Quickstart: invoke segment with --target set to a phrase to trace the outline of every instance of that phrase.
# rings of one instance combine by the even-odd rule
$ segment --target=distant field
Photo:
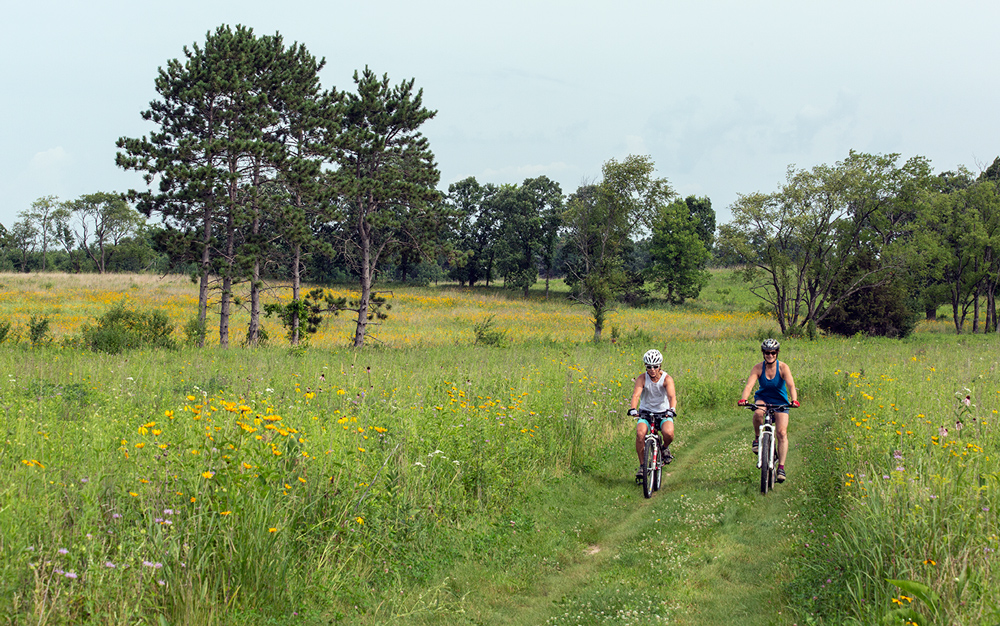
[[[568,301],[563,281],[553,281],[548,299],[544,293],[544,282],[539,281],[529,295],[530,308],[519,293],[492,287],[463,288],[447,284],[423,288],[392,286],[382,288],[392,308],[387,322],[371,330],[372,343],[393,347],[466,344],[474,339],[473,327],[492,315],[496,327],[506,331],[510,341],[583,342],[593,337],[589,308]],[[122,299],[142,307],[163,310],[178,328],[197,313],[197,288],[187,277],[136,275],[1,274],[0,279],[0,319],[11,321],[23,334],[32,315],[49,317],[52,333],[57,339],[78,334],[81,327]],[[730,287],[734,278],[718,272],[718,279],[705,290],[705,297],[680,307],[620,308],[610,315],[604,333],[608,339],[616,328],[622,337],[640,335],[658,341],[735,338],[751,338],[776,331],[776,325],[766,316],[749,311],[746,294]],[[310,341],[317,347],[345,346],[354,335],[353,318],[349,313],[331,318]],[[237,346],[242,339],[249,319],[246,310],[238,309],[231,322],[232,343]],[[284,331],[275,319],[262,320],[273,344],[284,344]],[[292,296],[289,288],[277,285],[266,295],[266,302],[287,301]],[[348,286],[329,290],[336,295],[357,296]],[[210,323],[209,341],[217,341],[217,334]]]

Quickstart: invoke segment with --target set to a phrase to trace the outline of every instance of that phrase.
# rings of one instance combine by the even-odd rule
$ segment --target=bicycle
[[[778,412],[784,412],[795,407],[791,405],[760,403],[762,404],[748,403],[741,406],[754,411],[763,408],[765,412],[764,423],[759,427],[758,438],[758,461],[757,466],[761,471],[760,485],[761,493],[766,495],[774,486],[777,467],[778,453],[775,438],[774,415]]]
[[[652,493],[660,489],[662,477],[662,468],[664,464],[664,458],[668,458],[668,453],[663,448],[663,441],[660,427],[661,421],[667,416],[666,412],[656,413],[641,410],[636,418],[637,423],[640,419],[644,419],[651,425],[645,436],[643,462],[641,468],[641,477],[636,477],[636,483],[642,483],[644,498],[650,498]]]

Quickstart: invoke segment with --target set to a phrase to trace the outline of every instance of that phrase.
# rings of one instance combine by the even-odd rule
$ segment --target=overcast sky
[[[0,19],[0,223],[8,226],[36,199],[47,194],[70,200],[86,193],[142,188],[141,175],[115,168],[116,138],[146,135],[153,128],[139,116],[154,98],[157,69],[222,24],[251,26],[258,35],[279,33],[327,60],[322,86],[353,91],[352,73],[367,66],[397,83],[413,77],[437,116],[423,127],[441,170],[441,189],[470,175],[482,182],[513,183],[544,174],[560,183],[565,194],[599,178],[605,160],[647,153],[680,195],[709,196],[722,224],[738,194],[777,189],[790,163],[803,168],[843,160],[850,150],[929,157],[936,172],[964,165],[977,172],[1000,154],[1000,85],[995,32],[1000,19],[1000,3],[855,0],[828,2],[782,1],[445,1],[441,0],[286,2],[188,0],[165,2],[37,1],[6,3]]]

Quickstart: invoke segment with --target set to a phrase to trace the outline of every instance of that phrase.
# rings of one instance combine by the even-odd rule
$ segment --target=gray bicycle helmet
[[[663,359],[662,355],[657,349],[651,349],[645,353],[643,359],[645,366],[661,366]]]
[[[777,351],[780,349],[780,345],[778,341],[772,338],[768,338],[763,341],[761,345],[761,351]]]

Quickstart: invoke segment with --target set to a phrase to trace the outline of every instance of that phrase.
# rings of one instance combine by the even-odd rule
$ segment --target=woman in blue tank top
[[[765,339],[761,345],[763,362],[755,364],[750,373],[738,404],[746,406],[748,396],[755,386],[759,386],[753,398],[756,405],[773,404],[799,406],[795,384],[790,369],[786,363],[779,362],[777,358],[780,346],[776,339]],[[785,464],[788,448],[787,429],[789,416],[787,412],[779,413],[775,412],[775,436],[778,452],[779,462],[776,479],[780,484],[786,480]],[[754,437],[751,448],[754,454],[758,454],[758,444],[757,435],[764,419],[764,409],[757,409],[753,416],[753,429]]]

